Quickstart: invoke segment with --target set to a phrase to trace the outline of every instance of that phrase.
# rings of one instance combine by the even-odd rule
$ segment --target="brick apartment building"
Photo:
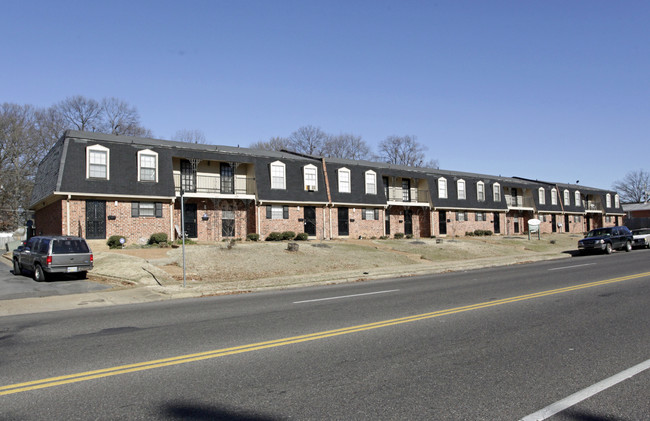
[[[393,236],[397,233],[419,237],[461,235],[479,229],[503,235],[519,234],[527,231],[529,219],[540,219],[542,233],[558,232],[581,233],[591,228],[621,224],[624,213],[615,192],[582,186],[443,170],[398,166],[381,163],[309,156],[287,152],[279,152],[72,131],[68,131],[52,148],[39,166],[31,207],[35,212],[35,233],[78,236],[100,240],[115,235],[125,236],[129,242],[143,242],[153,233],[163,232],[176,239],[183,230],[188,237],[202,241],[219,241],[225,238],[245,238],[248,233],[257,233],[263,238],[273,231],[304,232],[315,239]],[[181,198],[184,212],[181,216]]]

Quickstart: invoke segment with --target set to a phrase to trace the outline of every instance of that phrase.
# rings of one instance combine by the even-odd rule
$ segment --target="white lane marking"
[[[393,289],[395,290],[390,290],[371,292],[369,293],[357,294],[342,296],[331,297],[316,299],[300,301],[295,302],[292,304],[306,303],[322,301],[330,300],[343,299],[347,298],[363,296],[379,294],[394,292],[399,291],[399,289]]]
[[[650,368],[650,359],[643,362],[595,384],[548,406],[545,408],[521,419],[520,421],[539,421],[544,420],[592,396],[640,373]]]
[[[548,269],[549,271],[567,269],[579,267],[587,266],[591,265],[595,265],[597,263],[585,263],[587,264],[582,264],[569,266],[554,268]]]

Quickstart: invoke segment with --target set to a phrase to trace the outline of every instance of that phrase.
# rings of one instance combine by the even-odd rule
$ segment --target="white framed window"
[[[138,181],[145,181],[158,182],[158,154],[150,150],[142,150],[137,152],[138,172]]]
[[[476,221],[486,221],[486,213],[484,212],[476,212],[475,217],[476,217]]]
[[[283,162],[279,161],[275,161],[270,164],[271,182],[271,189],[286,189],[286,166]]]
[[[544,205],[545,203],[545,189],[542,187],[541,186],[538,190],[538,200],[540,205]]]
[[[611,198],[611,194],[607,193],[606,196],[606,206],[607,208],[611,208],[612,204]]]
[[[485,201],[485,186],[484,182],[480,181],[478,182],[477,183],[477,199],[480,203],[481,202]]]
[[[551,191],[551,204],[553,205],[557,205],[557,190],[554,188],[552,188]]]
[[[365,190],[366,194],[377,194],[377,183],[376,174],[374,171],[370,170],[365,172]]]
[[[466,185],[465,181],[461,179],[457,181],[457,189],[458,199],[463,200],[467,199],[466,198]]]
[[[303,167],[304,189],[310,191],[318,191],[318,186],[317,167],[311,164],[310,164]]]
[[[574,201],[576,206],[581,206],[581,196],[579,191],[575,191],[574,194]]]
[[[110,176],[110,150],[104,146],[98,145],[93,145],[86,148],[86,160],[87,164],[86,169],[86,178],[103,179],[109,180]]]
[[[493,186],[493,201],[496,202],[501,202],[501,191],[500,184],[498,183],[494,183]]]
[[[267,205],[266,210],[266,219],[289,219],[289,207],[285,205]]]
[[[162,202],[131,202],[131,216],[135,218],[138,217],[152,217],[161,218],[163,217],[162,210]]]
[[[467,215],[465,211],[457,211],[456,214],[456,221],[467,221]]]
[[[379,209],[377,208],[366,208],[362,209],[362,220],[379,220]]]
[[[350,193],[351,191],[350,178],[351,174],[349,169],[345,168],[341,168],[337,170],[338,176],[338,183],[339,189],[338,189],[340,193]]]
[[[564,205],[566,206],[570,206],[570,194],[569,190],[565,189],[563,192],[564,200]]]
[[[618,194],[615,194],[614,198],[615,208],[619,208],[620,207],[620,203],[619,196]]]
[[[441,198],[448,198],[447,189],[447,180],[442,177],[438,179],[438,197]]]

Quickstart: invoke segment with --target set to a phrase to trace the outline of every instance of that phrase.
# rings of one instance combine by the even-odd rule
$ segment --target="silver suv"
[[[51,273],[67,273],[74,274],[79,279],[85,279],[88,270],[93,269],[93,254],[85,240],[81,237],[59,236],[39,236],[33,237],[13,251],[13,259],[14,275],[21,275],[24,269],[33,272],[35,281],[44,281]]]

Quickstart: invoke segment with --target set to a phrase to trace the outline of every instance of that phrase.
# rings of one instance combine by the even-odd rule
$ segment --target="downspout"
[[[170,212],[169,210],[170,216],[170,234],[169,238],[172,242],[174,238],[174,206],[175,200],[176,199],[172,200],[169,206]]]
[[[71,197],[70,193],[67,197],[66,204],[66,235],[71,235],[70,232],[70,203]]]
[[[256,216],[257,224],[257,230],[256,228],[257,233],[260,237],[262,236],[261,231],[260,208],[262,206],[262,202],[260,201],[255,207]]]
[[[560,195],[560,190],[558,185],[556,185],[556,195],[558,196],[557,198],[560,204],[562,212],[562,215],[565,216],[565,211],[563,201],[564,197],[562,193],[562,195]],[[567,231],[568,227],[564,226],[564,221],[565,223],[564,219],[561,223],[562,223],[564,230],[565,234]],[[567,218],[562,218],[565,219]]]
[[[331,194],[328,176],[325,158],[321,158],[323,168],[327,197],[329,209],[329,239],[333,238],[332,237],[332,228],[331,215],[332,203]],[[324,237],[325,239],[325,224],[323,224]]]

